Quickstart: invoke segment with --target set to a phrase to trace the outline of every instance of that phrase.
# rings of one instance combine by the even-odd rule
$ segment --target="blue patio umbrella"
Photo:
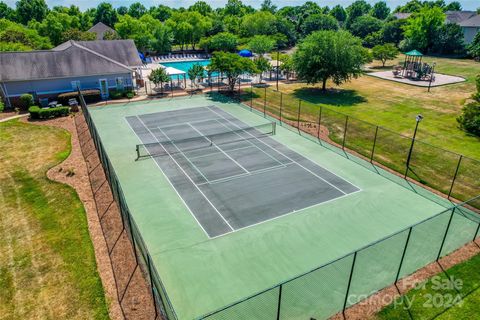
[[[252,57],[253,55],[251,51],[246,49],[244,49],[240,51],[239,52],[238,54],[243,57]]]
[[[145,61],[145,57],[144,54],[143,54],[140,52],[138,52],[138,54],[140,58],[143,62]]]

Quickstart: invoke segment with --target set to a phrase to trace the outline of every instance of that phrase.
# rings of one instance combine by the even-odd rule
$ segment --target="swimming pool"
[[[197,60],[183,61],[167,62],[163,62],[160,64],[166,67],[170,67],[183,71],[187,73],[188,71],[193,65],[198,64],[202,66],[207,66],[210,62],[209,58],[204,60]]]

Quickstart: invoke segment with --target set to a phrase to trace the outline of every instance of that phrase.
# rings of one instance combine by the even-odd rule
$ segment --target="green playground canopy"
[[[422,56],[424,55],[420,52],[416,50],[411,50],[413,51],[410,51],[404,54],[407,56]]]

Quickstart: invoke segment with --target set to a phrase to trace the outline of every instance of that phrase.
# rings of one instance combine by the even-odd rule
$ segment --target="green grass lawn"
[[[420,124],[417,138],[425,143],[416,143],[410,165],[413,170],[409,172],[410,177],[445,193],[449,192],[459,159],[459,155],[431,147],[431,145],[462,154],[473,159],[480,160],[480,139],[470,135],[459,129],[456,119],[460,113],[463,105],[475,90],[475,76],[480,73],[480,64],[471,60],[426,57],[425,61],[437,63],[437,71],[465,77],[467,82],[435,88],[429,93],[427,89],[380,79],[366,75],[339,86],[330,85],[330,89],[325,93],[317,86],[308,85],[304,83],[282,84],[279,88],[283,95],[269,87],[266,91],[267,99],[266,113],[278,117],[280,108],[282,104],[282,119],[293,121],[294,126],[298,117],[299,100],[301,100],[300,124],[305,129],[308,125],[315,126],[318,121],[320,107],[322,107],[321,125],[328,129],[329,138],[338,144],[342,144],[345,130],[346,116],[349,116],[347,135],[345,146],[367,157],[371,155],[377,125],[383,127],[378,132],[374,160],[403,174],[411,142],[408,138],[402,138],[399,134],[411,138],[415,125],[415,116],[420,113],[425,117]],[[461,200],[467,200],[480,194],[480,185],[478,179],[480,163],[467,158],[463,158],[452,195]],[[254,88],[253,105],[258,109],[264,109],[265,88]],[[247,92],[243,97],[248,105],[251,97]],[[381,68],[375,63],[372,68]]]
[[[76,193],[71,187],[51,181],[46,177],[46,171],[64,160],[70,153],[70,135],[65,131],[57,128],[27,124],[14,120],[0,124],[0,197],[0,319],[109,319],[103,288],[97,271],[93,247],[89,235],[84,208]]]
[[[318,86],[309,86],[305,84],[293,84],[281,85],[280,90],[293,96],[318,105],[322,104],[336,110],[374,124],[380,125],[411,137],[415,123],[415,115],[421,113],[425,118],[419,129],[419,138],[435,145],[475,158],[480,159],[479,137],[470,136],[458,128],[456,119],[459,114],[464,103],[472,94],[475,90],[474,77],[480,73],[480,63],[470,60],[426,57],[424,61],[437,63],[436,71],[442,73],[464,77],[468,80],[463,83],[433,88],[429,94],[426,89],[375,78],[366,75],[337,87],[333,83],[329,84],[332,89],[326,93],[321,92]],[[389,62],[390,66],[399,63],[404,58],[400,57],[396,62]],[[380,62],[374,62],[373,67],[378,66]]]
[[[463,263],[457,265],[447,270],[450,281],[444,273],[439,274],[422,283],[402,297],[380,311],[375,318],[379,319],[411,319],[407,310],[408,308],[414,320],[433,319],[451,320],[456,319],[477,319],[480,312],[480,272],[480,255],[476,255],[471,259]]]

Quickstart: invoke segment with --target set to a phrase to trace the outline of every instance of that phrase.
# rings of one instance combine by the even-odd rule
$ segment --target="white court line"
[[[207,183],[204,183],[198,184],[198,186],[209,185],[232,181],[233,180],[245,177],[272,171],[280,169],[283,169],[289,167],[287,166],[294,163],[289,163],[287,164],[283,164],[262,169],[257,170],[242,174],[235,175],[228,177],[222,178],[215,180],[211,180]]]
[[[157,127],[161,129],[175,128],[181,127],[181,123],[178,123],[174,124],[163,126],[162,127],[156,126]],[[189,123],[198,123],[211,122],[214,120],[210,119],[203,119],[205,120],[200,120],[192,121]]]
[[[161,168],[157,161],[155,160],[153,156],[152,157],[153,161],[156,165],[165,178],[171,186],[181,201],[185,206],[188,210],[194,219],[209,239],[213,239],[215,237],[210,237],[210,236],[199,221],[186,202],[175,187],[163,170]],[[143,143],[143,142],[132,127],[126,118],[124,118],[127,123],[128,126],[132,131],[139,141]],[[233,230],[231,231],[224,234],[227,234],[233,232]],[[147,148],[147,153],[148,151],[150,155],[150,153]],[[214,236],[217,237],[219,236]]]
[[[160,131],[179,152],[191,165],[204,179],[207,182],[209,182],[209,180],[200,170],[197,166],[190,161],[190,160],[183,152],[173,141],[160,127],[157,127]],[[163,145],[162,146],[163,148]]]
[[[249,173],[250,172],[239,163],[225,152],[220,148],[212,141],[210,140],[211,139],[205,138],[211,142],[213,146],[214,146],[220,151],[227,157],[243,170],[247,173]],[[201,135],[199,136],[205,136],[205,134],[204,134],[193,126],[188,122],[186,123],[198,133]]]
[[[164,147],[162,145],[162,147],[183,173],[190,181],[202,195],[205,199],[212,207],[218,214],[233,232],[235,230],[223,216],[219,211],[208,198],[199,187],[195,184],[191,178],[178,163]],[[144,122],[137,116],[138,119],[150,133],[154,138],[158,141],[157,137],[153,134],[149,128],[145,126]]]
[[[281,164],[283,164],[282,162],[277,159],[273,157],[262,149],[258,147],[258,146],[254,144],[249,140],[246,139],[245,141],[246,141],[259,150],[265,154],[273,160]],[[222,122],[217,119],[214,120],[216,121],[226,128],[230,130],[232,130]],[[240,137],[243,138],[238,132],[233,132],[236,134]],[[258,138],[250,134],[252,136],[257,140],[259,140]],[[243,130],[243,132],[246,132],[246,130]],[[217,113],[218,116],[222,116],[220,115]],[[210,110],[213,112],[216,112],[212,110]],[[227,119],[226,119],[227,121],[229,120]],[[249,128],[244,128],[247,129]]]
[[[219,153],[221,152],[213,152],[206,154],[192,157],[188,157],[193,160],[196,159],[206,157]],[[246,146],[248,147],[237,148],[226,150],[229,151],[235,151],[242,150],[246,149],[253,148],[252,146]],[[195,151],[193,150],[191,151],[186,151],[185,155],[186,154],[189,152]]]
[[[267,146],[271,149],[282,155],[286,158],[290,160],[291,162],[295,163],[302,168],[326,183],[330,185],[345,195],[348,194],[336,186],[326,180],[313,172],[296,161],[292,159],[291,158],[280,151],[267,144],[259,139],[257,139],[259,142]],[[238,125],[233,122],[209,107],[210,110],[216,114],[229,122],[233,125],[239,128],[240,128]],[[252,137],[253,135],[248,132],[245,133],[250,134]]]

